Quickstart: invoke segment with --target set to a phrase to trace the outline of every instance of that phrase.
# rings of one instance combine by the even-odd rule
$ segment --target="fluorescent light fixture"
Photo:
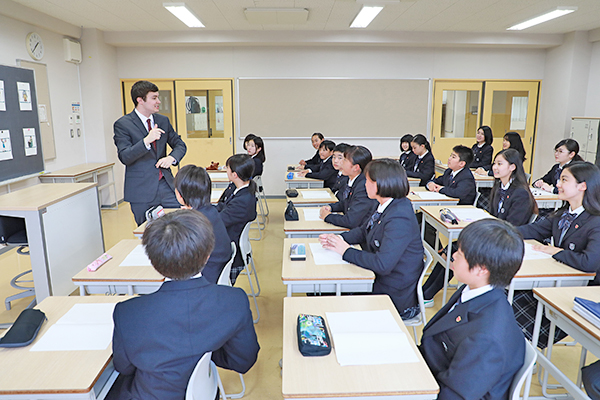
[[[355,18],[350,26],[352,28],[364,28],[368,26],[379,13],[383,8],[382,6],[363,6],[361,10]]]
[[[548,21],[571,13],[577,10],[577,7],[558,7],[552,11],[542,15],[523,22],[506,29],[509,30],[522,30]]]
[[[205,27],[195,14],[187,7],[185,3],[163,3],[163,7],[165,8],[190,28],[201,27]]]

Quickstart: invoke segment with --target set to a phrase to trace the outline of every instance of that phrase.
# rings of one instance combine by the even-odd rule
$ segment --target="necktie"
[[[577,214],[575,213],[570,213],[566,210],[562,215],[560,219],[558,224],[558,228],[562,230],[561,235],[558,246],[560,247],[561,244],[564,237],[564,236],[570,227],[572,223],[577,216]]]
[[[351,187],[347,185],[344,190],[342,195],[342,199],[347,199],[350,193],[351,189]]]
[[[419,164],[421,160],[421,158],[418,158],[415,162],[413,170],[415,172],[417,171]]]
[[[448,313],[452,312],[456,307],[457,306],[461,304],[462,302],[462,295],[458,297],[458,299],[454,305],[449,309]]]
[[[555,186],[557,181],[558,182],[560,178],[561,173],[563,168],[559,166],[555,172],[554,179],[554,184]]]
[[[150,132],[152,130],[151,121],[148,117],[147,121],[148,131]],[[163,174],[161,169],[159,167],[159,180],[163,178]],[[156,142],[155,140],[152,144],[155,151],[157,151],[157,147]]]
[[[498,204],[498,213],[500,213],[501,208],[502,210],[503,202],[504,202],[506,198],[507,190],[500,188],[499,192],[500,196]]]
[[[370,230],[379,219],[382,213],[376,211],[371,217],[367,225],[367,230]]]

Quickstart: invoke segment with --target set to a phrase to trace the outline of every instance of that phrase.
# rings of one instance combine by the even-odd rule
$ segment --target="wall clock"
[[[32,32],[27,35],[26,40],[26,45],[29,55],[35,60],[41,60],[44,55],[44,45],[41,37],[37,32]]]

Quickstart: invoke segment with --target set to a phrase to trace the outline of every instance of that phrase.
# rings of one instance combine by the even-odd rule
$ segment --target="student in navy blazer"
[[[573,161],[584,161],[578,154],[579,150],[578,142],[573,139],[568,138],[562,140],[557,143],[554,149],[554,155],[556,163],[547,174],[533,183],[534,187],[543,189],[545,191],[557,194],[558,193],[558,189],[556,185],[560,177],[563,168],[567,164]]]
[[[424,186],[433,178],[435,171],[435,159],[431,152],[431,148],[425,136],[421,134],[417,134],[413,138],[411,145],[413,152],[417,157],[412,168],[406,171],[407,177],[419,178],[420,182],[419,186]]]
[[[311,137],[311,143],[313,147],[316,151],[312,158],[305,160],[300,160],[299,164],[301,168],[309,168],[316,165],[320,163],[319,149],[320,143],[324,140],[324,136],[319,132],[314,132]]]
[[[365,186],[366,179],[363,173],[365,167],[371,161],[372,156],[369,150],[362,146],[351,146],[346,150],[342,167],[343,173],[349,177],[348,185],[342,190],[342,199],[338,202],[322,207],[320,211],[320,218],[331,224],[351,229],[360,226],[367,220],[374,210],[378,201],[369,198],[366,191]],[[344,214],[332,214],[336,212],[341,212]]]
[[[348,147],[351,147],[345,143],[340,143],[335,146],[332,157],[332,164],[334,169],[336,170],[335,181],[331,188],[332,191],[340,201],[342,198],[343,190],[347,185],[348,180],[348,176],[343,175],[342,168],[344,158],[344,154]]]
[[[266,154],[264,148],[264,143],[262,138],[251,133],[245,137],[243,146],[245,150],[247,150],[249,156],[251,156],[255,164],[253,173],[252,178],[256,176],[262,176],[263,170],[263,165],[266,160]]]
[[[465,283],[425,326],[419,348],[423,356],[440,387],[438,400],[458,399],[508,399],[511,384],[515,375],[524,363],[525,340],[516,323],[504,290],[520,267],[524,252],[523,240],[513,226],[501,220],[485,219],[471,223],[461,233],[458,240],[458,251],[454,254],[453,268],[459,281]]]
[[[402,318],[409,319],[419,314],[416,286],[423,268],[423,255],[424,251],[420,235],[420,231],[410,200],[406,197],[410,189],[404,170],[397,161],[390,159],[378,159],[368,164],[365,171],[367,179],[366,188],[369,198],[376,200],[379,205],[375,213],[364,224],[340,235],[326,234],[319,236],[322,245],[335,251],[342,255],[345,261],[373,271],[376,277],[373,287],[373,294],[388,294]],[[362,250],[353,249],[349,244],[362,244]]]
[[[398,161],[403,167],[407,171],[413,169],[415,160],[418,158],[412,151],[411,143],[413,139],[413,135],[409,134],[405,134],[400,140],[400,147],[401,153]]]
[[[443,175],[436,178],[428,182],[426,186],[428,190],[440,193],[450,197],[459,199],[458,205],[473,205],[476,194],[476,187],[473,175],[468,167],[473,159],[473,151],[464,145],[458,145],[454,147],[448,161],[448,166]]]
[[[224,223],[228,233],[230,240],[234,242],[238,248],[231,271],[230,277],[233,284],[244,267],[242,256],[239,247],[239,241],[243,230],[246,224],[254,220],[257,216],[256,207],[256,184],[251,178],[254,167],[254,162],[251,157],[245,154],[237,154],[228,158],[226,162],[227,172],[228,177],[231,182],[223,193],[216,206]]]
[[[175,178],[174,184],[176,197],[183,209],[193,209],[200,212],[208,219],[211,224],[215,238],[215,245],[206,264],[203,269],[202,274],[210,283],[217,283],[219,277],[224,267],[230,259],[232,254],[231,245],[228,233],[219,212],[211,204],[211,181],[209,175],[204,168],[193,165],[186,165],[180,169]]]
[[[320,164],[301,172],[301,176],[316,179],[323,180],[324,187],[331,189],[335,184],[337,180],[337,170],[334,169],[332,159],[333,151],[335,147],[335,142],[328,140],[323,140],[320,145],[319,149],[319,153],[321,160]]]
[[[493,144],[493,136],[491,128],[488,126],[482,126],[477,130],[476,137],[476,143],[472,147],[472,149],[474,156],[473,162],[468,167],[475,169],[480,167],[488,170],[491,168],[493,152],[492,142]]]
[[[212,249],[214,238],[209,221],[199,212],[192,210],[180,210],[166,215],[150,224],[144,232],[143,240],[149,259],[156,270],[167,278],[157,292],[133,298],[117,304],[114,309],[113,358],[114,367],[120,374],[107,396],[106,400],[141,399],[179,400],[184,399],[189,379],[197,363],[206,352],[212,352],[212,359],[217,366],[241,373],[247,372],[256,361],[259,348],[246,293],[241,289],[209,283],[202,275],[202,268]]]
[[[114,142],[117,148],[119,160],[126,166],[124,189],[124,200],[129,202],[137,224],[141,225],[145,220],[145,213],[149,208],[160,205],[166,208],[175,208],[179,206],[174,194],[173,177],[170,167],[177,164],[186,154],[187,147],[181,138],[174,130],[167,117],[158,114],[160,102],[158,95],[158,87],[149,81],[138,81],[132,86],[131,95],[136,108],[130,113],[118,119],[114,124]],[[167,143],[172,150],[168,156],[166,153]]]

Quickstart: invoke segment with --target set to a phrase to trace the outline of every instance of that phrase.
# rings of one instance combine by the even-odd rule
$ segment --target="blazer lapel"
[[[580,229],[587,221],[591,216],[590,214],[585,211],[583,211],[572,223],[571,225],[565,234],[563,238],[562,244],[565,244],[569,237]]]
[[[142,139],[147,136],[149,132],[147,126],[143,124],[141,120],[135,112],[136,111],[132,111],[129,115],[130,115],[134,125],[139,129],[139,133],[141,134],[141,139]],[[150,145],[150,151],[152,151],[155,156],[155,158],[157,153],[153,145]]]

